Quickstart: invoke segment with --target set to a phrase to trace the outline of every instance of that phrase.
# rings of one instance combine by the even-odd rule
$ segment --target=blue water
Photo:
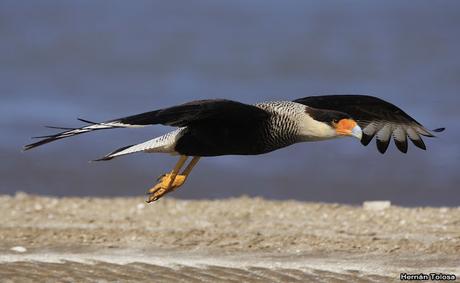
[[[157,155],[136,155],[104,163],[86,163],[121,146],[142,141],[171,130],[163,126],[134,130],[115,130],[62,141],[25,153],[19,151],[34,136],[50,133],[43,125],[79,126],[76,116],[99,121],[137,113],[198,99],[220,97],[251,103],[268,100],[293,99],[310,95],[337,93],[373,94],[397,104],[428,128],[448,127],[438,138],[426,140],[428,151],[424,152],[411,146],[407,155],[399,153],[392,144],[388,153],[381,156],[373,144],[365,148],[353,139],[296,145],[264,156],[207,158],[200,162],[186,186],[174,193],[175,198],[215,198],[246,195],[270,198],[352,203],[375,199],[387,199],[401,205],[459,205],[460,133],[458,125],[460,95],[460,4],[456,1],[381,1],[325,1],[305,2],[265,1],[1,1],[0,5],[0,141],[0,193],[13,193],[18,190],[33,193],[59,195],[141,195],[154,181],[155,177],[169,170],[176,161],[174,157]]]

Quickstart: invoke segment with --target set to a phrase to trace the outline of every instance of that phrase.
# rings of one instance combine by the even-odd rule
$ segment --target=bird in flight
[[[417,148],[426,149],[421,136],[434,137],[433,132],[441,132],[445,128],[440,128],[430,131],[396,106],[379,98],[365,95],[328,95],[324,96],[312,96],[289,101],[275,101],[259,103],[251,105],[224,99],[213,99],[194,101],[180,105],[98,123],[78,119],[89,125],[79,128],[50,127],[65,131],[52,135],[39,137],[40,141],[24,146],[25,151],[53,141],[93,131],[107,129],[140,127],[159,124],[177,127],[177,129],[162,136],[141,143],[122,147],[97,160],[109,160],[120,156],[138,152],[157,153],[167,153],[180,156],[179,160],[171,172],[161,176],[158,183],[148,190],[149,197],[147,202],[152,202],[183,185],[190,173],[201,157],[227,155],[254,155],[267,153],[300,142],[318,141],[348,136],[358,138],[365,147],[375,136],[378,151],[382,154],[386,152],[392,136],[397,148],[405,154],[408,149],[408,137]],[[186,167],[188,157],[193,157]]]

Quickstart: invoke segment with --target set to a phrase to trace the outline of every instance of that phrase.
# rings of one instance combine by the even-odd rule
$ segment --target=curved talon
[[[165,193],[166,195],[166,191],[162,189],[158,190],[160,191],[155,192],[155,193],[150,195],[148,201],[147,199],[147,203],[149,203],[157,200],[163,196]]]
[[[181,174],[179,174],[180,170],[188,158],[188,156],[181,156],[181,157],[171,173],[167,173],[162,175],[157,178],[158,183],[153,187],[149,189],[147,193],[149,196],[147,203],[149,203],[157,200],[166,194],[172,191],[183,185],[186,179],[190,173],[193,168],[197,163],[200,157],[196,155],[183,171]]]
[[[156,200],[160,198],[166,194],[174,190],[183,185],[187,177],[186,175],[176,175],[174,178],[174,174],[168,173],[160,177],[159,183],[158,183],[153,187],[148,190],[149,198],[147,202],[151,202]]]

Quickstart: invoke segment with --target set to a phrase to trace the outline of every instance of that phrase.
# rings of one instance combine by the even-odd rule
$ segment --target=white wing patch
[[[377,130],[381,127],[379,127],[377,122],[372,122],[366,126],[363,130],[363,133],[370,136],[373,136]]]
[[[416,140],[420,139],[420,137],[414,128],[410,127],[411,126],[406,126],[405,129],[407,134],[411,140]]]
[[[378,140],[383,141],[385,142],[389,140],[392,132],[393,125],[391,124],[384,124],[384,126],[377,132],[377,136],[376,134]]]
[[[407,139],[407,136],[405,131],[404,130],[402,125],[396,125],[395,129],[393,131],[393,135],[394,139],[398,140],[399,141],[403,141]]]
[[[416,123],[395,123],[384,121],[373,121],[363,127],[363,137],[361,141],[364,145],[368,145],[375,135],[377,142],[377,147],[381,153],[385,153],[388,147],[391,137],[393,137],[397,148],[402,152],[407,153],[407,136],[412,141],[415,146],[425,150],[426,147],[421,137],[421,135],[429,137],[435,136],[428,130]]]

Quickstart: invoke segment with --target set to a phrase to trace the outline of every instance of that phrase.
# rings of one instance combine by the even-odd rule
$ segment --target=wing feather
[[[421,149],[426,150],[426,147],[422,139],[416,129],[412,128],[407,126],[406,129],[407,134],[409,138],[413,144]]]
[[[427,149],[420,135],[430,137],[436,136],[432,132],[442,132],[444,128],[435,129],[431,132],[410,116],[402,110],[396,106],[379,98],[365,95],[327,95],[325,96],[315,96],[298,99],[294,101],[311,107],[339,111],[343,112],[348,114],[356,120],[363,130],[363,134],[361,142],[364,146],[368,145],[375,136],[378,150],[383,154],[387,149],[392,135],[398,149],[402,152],[407,153],[407,135],[414,145],[422,149]]]
[[[408,147],[407,139],[407,135],[403,127],[404,126],[398,126],[393,132],[394,142],[396,146],[401,152],[406,153],[407,153]]]
[[[384,154],[386,151],[389,145],[392,132],[392,124],[383,124],[383,127],[377,132],[376,137],[377,143],[377,147],[380,153]]]
[[[372,122],[363,128],[363,136],[361,140],[361,143],[366,146],[371,142],[379,128],[377,122]]]

